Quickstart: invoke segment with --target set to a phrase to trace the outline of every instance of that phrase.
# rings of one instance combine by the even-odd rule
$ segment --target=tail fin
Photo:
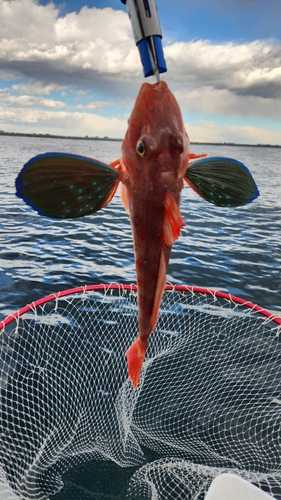
[[[125,354],[127,358],[128,368],[129,377],[133,385],[134,389],[136,389],[138,384],[141,370],[143,362],[145,357],[147,344],[142,341],[138,335],[138,337],[126,352]]]

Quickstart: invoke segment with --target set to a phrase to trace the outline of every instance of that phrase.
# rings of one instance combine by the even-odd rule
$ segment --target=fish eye
[[[137,144],[136,149],[137,153],[142,157],[144,156],[145,152],[145,145],[143,140],[139,140]]]

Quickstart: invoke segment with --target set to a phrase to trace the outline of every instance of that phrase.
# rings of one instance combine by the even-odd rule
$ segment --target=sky
[[[154,83],[155,78],[144,78],[126,7],[120,0],[72,0],[49,2],[42,0],[0,0],[0,131],[14,132],[123,138],[127,128],[127,122],[142,82]],[[156,0],[163,38],[162,42],[168,71],[160,77],[166,81],[179,103],[191,142],[226,142],[281,145],[281,0]]]

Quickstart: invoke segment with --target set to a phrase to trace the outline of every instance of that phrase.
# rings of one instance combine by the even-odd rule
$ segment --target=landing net
[[[137,291],[135,286],[117,285],[98,285],[69,290],[49,296],[27,306],[0,323],[0,340],[1,344],[0,375],[1,410],[0,419],[0,498],[7,500],[14,498],[44,500],[63,488],[66,471],[88,461],[93,471],[102,460],[129,472],[125,490],[111,498],[138,500],[203,499],[212,479],[224,472],[234,472],[281,500],[281,319],[259,307],[230,295],[201,288],[181,287],[166,287],[156,330],[151,338],[139,386],[136,392],[128,379],[125,352],[137,334]],[[73,495],[70,489],[67,499],[110,498],[100,493]]]

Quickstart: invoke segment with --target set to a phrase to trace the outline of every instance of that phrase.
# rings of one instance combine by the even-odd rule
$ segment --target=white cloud
[[[59,11],[51,3],[45,6],[40,5],[31,0],[15,0],[11,2],[0,0],[0,59],[19,68],[23,64],[44,62],[54,69],[67,72],[79,70],[118,74],[120,71],[139,72],[140,66],[132,38],[130,22],[126,13],[108,8],[102,9],[83,7],[79,13],[73,12],[59,18]]]
[[[37,81],[30,81],[29,83],[25,84],[22,83],[13,85],[12,88],[14,91],[22,95],[49,95],[55,92],[62,92],[67,88],[64,86],[58,85],[54,83],[52,84],[44,84],[43,82]]]
[[[90,109],[101,110],[108,106],[112,106],[113,104],[112,102],[102,101],[92,101],[94,102],[90,102],[85,105],[81,106],[85,109]]]
[[[265,128],[260,127],[242,126],[230,126],[227,131],[228,135],[228,140],[233,142],[240,143],[266,144],[281,145],[281,136],[280,131],[275,131],[269,130]]]
[[[18,78],[18,77],[15,73],[11,71],[3,70],[0,69],[0,79],[7,81],[11,81],[19,79]]]
[[[178,42],[166,47],[165,53],[172,80],[176,85],[185,83],[194,88],[203,87],[212,87],[219,90],[226,89],[230,90],[237,94],[243,94],[264,97],[281,97],[281,56],[280,45],[276,46],[265,41],[257,41],[246,44],[236,44],[232,43],[216,44],[203,40],[192,42]]]
[[[10,95],[7,89],[0,89],[0,103],[3,107],[7,108],[12,107],[31,107],[38,106],[36,107],[55,108],[63,108],[67,105],[64,102],[56,100],[50,99],[45,99],[40,97],[32,96],[25,95],[19,96]]]
[[[227,89],[216,89],[210,86],[203,86],[199,88],[188,90],[181,90],[174,93],[183,111],[201,114],[226,116],[280,119],[281,115],[281,99],[273,99],[249,95],[239,95]]]
[[[33,0],[0,0],[0,68],[7,72],[13,68],[41,81],[41,86],[48,94],[48,86],[62,85],[62,79],[68,84],[72,74],[72,83],[80,84],[90,78],[98,78],[124,85],[142,75],[138,54],[133,39],[129,19],[125,12],[108,8],[103,9],[83,7],[79,13],[73,12],[59,18],[59,10],[51,3],[45,6],[39,5]],[[236,44],[232,43],[213,44],[205,39],[189,42],[177,42],[165,47],[165,55],[169,71],[169,80],[179,87],[186,86],[195,88],[199,86],[212,87],[219,90],[227,89],[235,93],[265,97],[281,96],[281,47],[267,41],[255,41],[251,43]],[[53,79],[46,84],[47,75]]]
[[[32,0],[0,0],[0,78],[8,80],[22,75],[22,80],[14,83],[12,91],[0,94],[2,128],[9,128],[16,124],[21,127],[26,123],[33,123],[42,132],[67,133],[70,122],[72,133],[86,135],[104,135],[121,138],[126,130],[125,121],[113,118],[104,118],[86,111],[102,111],[106,106],[114,112],[113,101],[118,101],[120,108],[126,102],[133,102],[143,79],[138,53],[134,43],[129,19],[125,12],[108,8],[102,9],[83,7],[79,13],[74,12],[61,16],[58,8],[51,3],[43,6]],[[193,130],[192,140],[231,140],[226,138],[231,133],[236,137],[242,136],[252,142],[258,142],[263,132],[258,127],[234,128],[221,127],[213,121],[208,120],[208,139],[206,135],[206,117],[223,116],[233,117],[254,118],[280,121],[281,111],[281,47],[273,42],[260,40],[249,43],[212,43],[206,39],[189,42],[176,42],[163,48],[169,72],[163,76],[176,96],[183,111],[195,113],[202,116],[202,124]],[[281,143],[281,136],[277,141],[275,132],[269,131],[275,143]],[[64,115],[51,111],[46,114],[47,109],[64,110]],[[67,105],[63,100],[67,94]]]
[[[188,133],[189,137],[192,142],[207,142],[222,143],[226,142],[242,144],[266,144],[281,145],[280,131],[269,130],[263,127],[259,127],[240,125],[221,125],[213,121],[202,120],[199,124],[195,125],[186,124],[186,129]],[[206,153],[208,153],[208,148],[206,145]]]
[[[247,44],[212,44],[208,41],[200,41],[185,43],[176,43],[166,48],[166,57],[169,70],[167,79],[177,98],[182,110],[204,116],[222,116],[248,118],[272,120],[280,120],[281,114],[281,55],[280,46],[272,45],[264,41],[258,41]],[[274,142],[281,143],[281,132],[279,140]]]
[[[48,133],[61,135],[96,136],[102,137],[106,136],[114,138],[121,138],[124,136],[127,126],[126,120],[115,118],[105,118],[92,113],[82,112],[52,111],[33,109],[22,109],[10,107],[9,109],[0,108],[0,120],[1,128],[6,131],[27,132],[30,130],[36,133]]]
[[[3,41],[17,41],[26,39],[30,43],[39,43],[43,44],[50,41],[55,35],[55,22],[59,14],[59,12],[52,3],[45,6],[38,5],[36,1],[28,0],[15,0],[13,1],[1,0],[0,5],[0,16],[2,21],[0,27],[0,38]],[[13,43],[13,47],[17,47],[17,43]]]
[[[106,136],[114,138],[123,138],[127,128],[127,119],[107,118],[91,113],[76,111],[53,111],[32,109],[28,108],[24,109],[10,107],[6,109],[0,107],[0,120],[1,128],[7,131],[45,133],[61,135],[77,135],[82,137],[87,135],[91,137],[97,136],[102,137]],[[280,133],[276,131],[271,131],[260,127],[232,125],[224,126],[218,124],[212,121],[203,120],[199,124],[195,125],[186,124],[186,129],[192,142],[231,142],[255,144],[259,143],[280,144]]]

